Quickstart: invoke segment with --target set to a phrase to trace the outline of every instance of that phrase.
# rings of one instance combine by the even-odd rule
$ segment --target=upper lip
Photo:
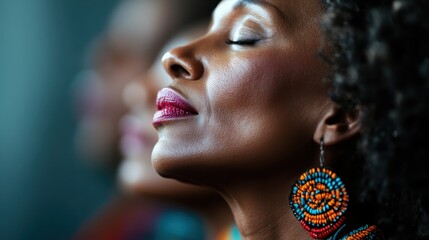
[[[182,109],[193,114],[198,114],[194,107],[189,104],[186,100],[175,91],[173,89],[169,88],[163,88],[158,92],[157,97],[156,103],[157,107],[157,110],[161,110],[166,107],[171,106],[181,109]]]

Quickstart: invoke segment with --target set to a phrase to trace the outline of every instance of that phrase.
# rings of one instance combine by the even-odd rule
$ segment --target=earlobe
[[[361,110],[357,108],[350,111],[347,111],[339,107],[332,103],[331,105],[322,117],[316,129],[314,136],[314,141],[319,143],[321,138],[323,137],[326,146],[334,145],[348,140],[360,134],[361,128],[361,123],[360,118],[361,114]]]

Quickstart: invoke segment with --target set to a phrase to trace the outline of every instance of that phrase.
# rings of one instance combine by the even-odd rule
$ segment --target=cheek
[[[295,51],[275,51],[262,51],[251,54],[243,54],[239,56],[231,57],[229,62],[223,68],[215,66],[214,69],[221,69],[212,73],[206,85],[210,111],[212,118],[218,118],[224,124],[229,123],[242,122],[247,118],[254,118],[258,117],[262,114],[266,115],[286,113],[296,113],[296,110],[301,109],[304,103],[308,103],[307,99],[311,100],[316,90],[322,91],[320,82],[322,77],[315,57],[311,58]]]
[[[253,154],[258,151],[266,156],[267,152],[274,158],[283,158],[284,154],[279,149],[292,148],[300,137],[311,141],[315,119],[313,114],[308,114],[307,107],[317,100],[324,92],[321,83],[322,75],[320,70],[321,66],[316,57],[302,54],[297,52],[266,51],[262,54],[254,54],[250,56],[232,57],[225,68],[213,73],[207,82],[207,90],[210,106],[210,115],[206,125],[209,139],[213,146],[222,147],[222,151],[236,151],[252,149]]]
[[[256,110],[261,110],[254,108],[268,107],[274,107],[278,105],[288,105],[289,109],[295,103],[299,103],[298,99],[314,96],[320,97],[321,94],[326,95],[325,89],[322,83],[322,79],[325,73],[325,68],[316,55],[316,47],[314,51],[302,50],[296,47],[286,47],[279,49],[256,51],[249,53],[244,53],[239,56],[229,56],[230,61],[221,60],[212,62],[221,62],[225,64],[224,66],[213,66],[217,71],[212,73],[206,85],[208,97],[214,112],[220,109],[220,113],[226,113],[225,109],[231,110],[247,106],[251,106]]]

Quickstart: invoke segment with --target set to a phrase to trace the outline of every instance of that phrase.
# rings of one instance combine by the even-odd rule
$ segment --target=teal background
[[[106,20],[116,2],[112,0],[0,0],[0,239],[69,239],[86,218],[91,216],[111,195],[113,180],[109,174],[98,172],[85,166],[84,161],[77,158],[73,148],[73,135],[75,120],[71,106],[70,85],[83,63],[83,55],[90,41],[102,31]]]

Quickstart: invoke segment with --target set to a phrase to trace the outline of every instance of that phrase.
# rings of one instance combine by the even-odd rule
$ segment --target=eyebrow
[[[251,4],[258,5],[259,7],[266,8],[268,7],[273,9],[278,15],[284,19],[286,19],[286,15],[280,9],[280,8],[273,4],[268,2],[265,0],[238,0],[232,7],[233,10],[235,10],[239,8],[246,7],[246,5]],[[208,27],[209,31],[211,30],[213,26],[213,22],[215,18],[217,10],[217,8],[213,11],[211,19]],[[223,2],[222,0],[219,2]]]

